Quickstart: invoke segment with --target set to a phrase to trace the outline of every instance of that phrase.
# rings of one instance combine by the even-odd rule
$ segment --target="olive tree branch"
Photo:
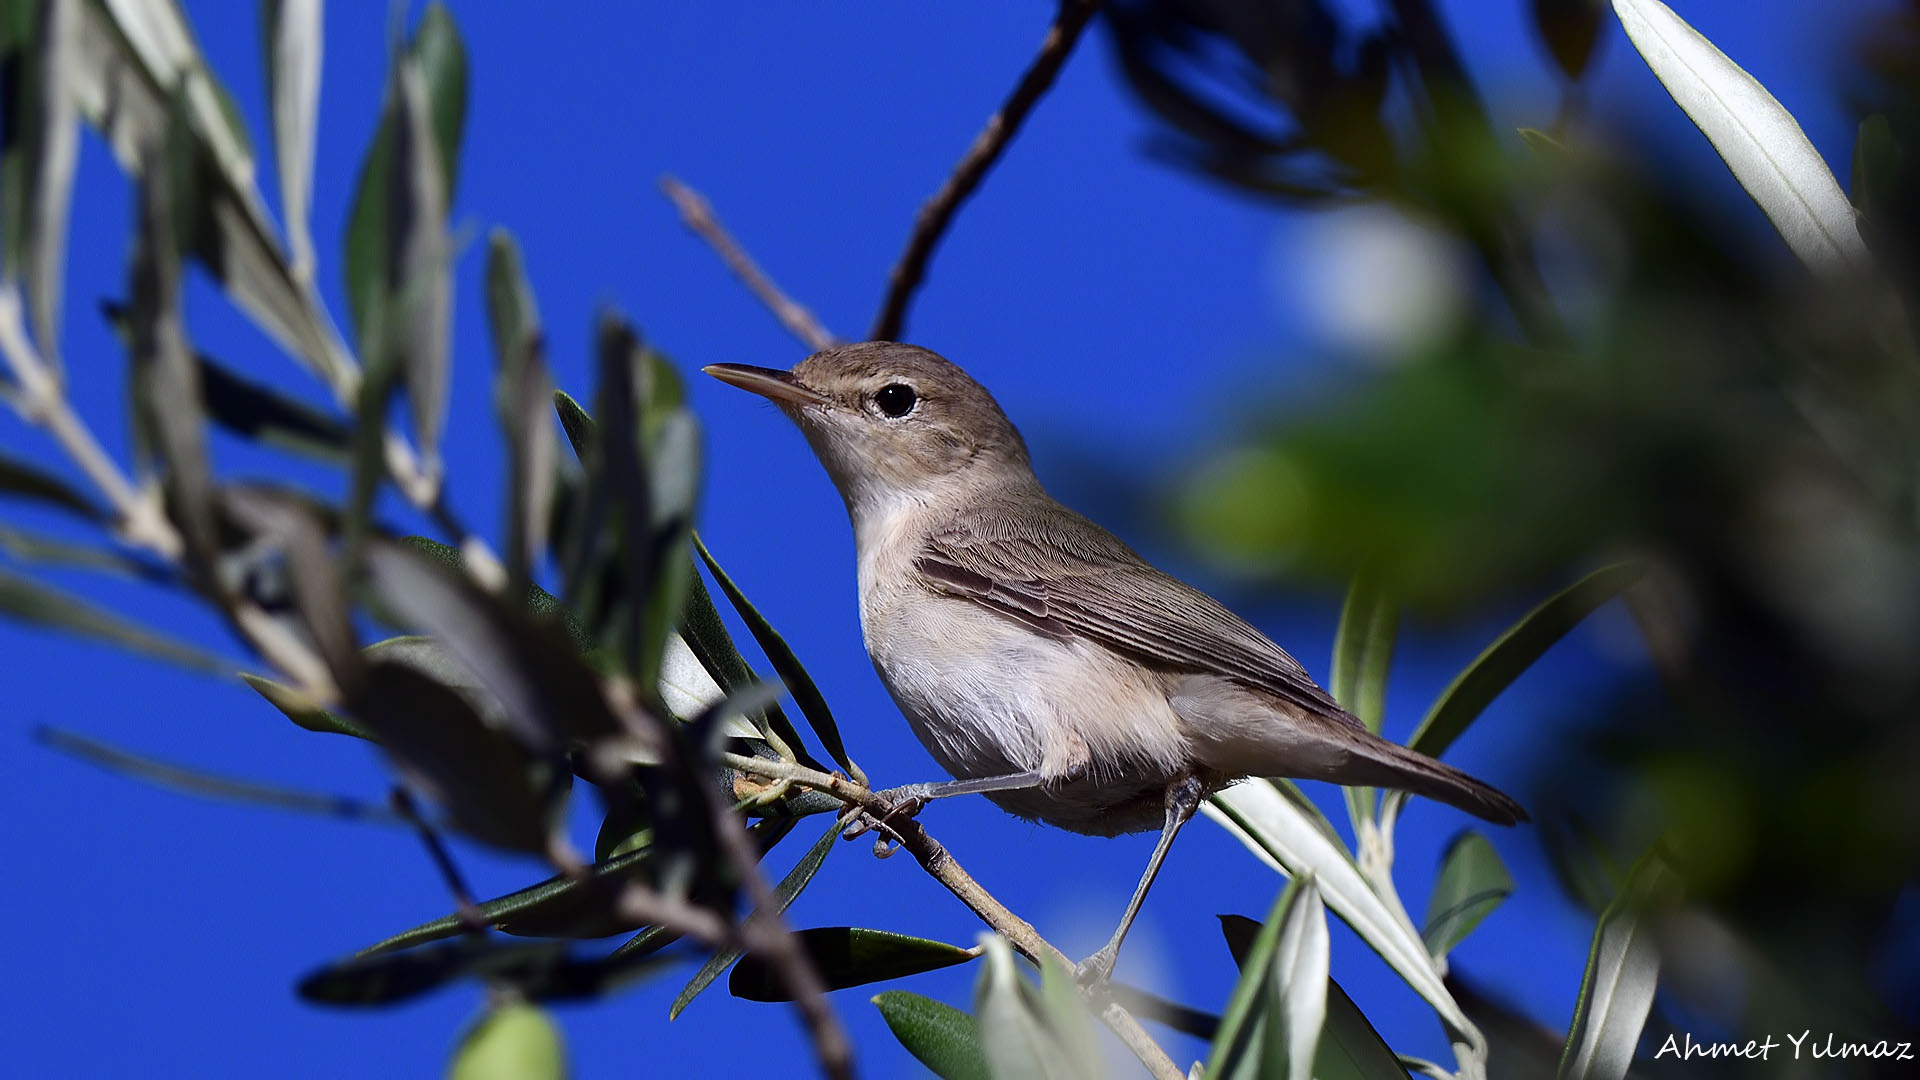
[[[660,189],[675,206],[684,225],[707,243],[729,269],[768,309],[787,331],[814,352],[828,348],[840,342],[807,308],[789,297],[760,267],[727,230],[714,213],[710,203],[703,195],[669,174],[659,180]]]
[[[924,277],[931,257],[961,205],[973,194],[1052,83],[1100,5],[1100,0],[1060,0],[1058,11],[1036,55],[997,112],[993,114],[937,192],[920,208],[904,251],[891,273],[885,298],[868,335],[871,340],[896,340],[904,327],[907,310]]]
[[[948,850],[912,819],[893,818],[884,824],[927,873],[967,905],[989,927],[1004,936],[1015,949],[1037,964],[1052,960],[1071,970],[1075,964],[1030,924],[1002,904],[954,860]],[[828,774],[789,762],[722,753],[719,760],[728,767],[773,781],[783,781],[830,794],[851,804],[883,815],[893,808],[883,796],[838,774]],[[1157,1080],[1182,1080],[1185,1075],[1124,1007],[1102,991],[1082,991],[1103,1022]]]

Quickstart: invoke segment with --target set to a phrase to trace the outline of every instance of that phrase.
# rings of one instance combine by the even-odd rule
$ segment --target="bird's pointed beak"
[[[704,366],[703,372],[725,383],[761,395],[781,405],[828,405],[832,400],[800,383],[790,371],[745,365],[721,363]]]

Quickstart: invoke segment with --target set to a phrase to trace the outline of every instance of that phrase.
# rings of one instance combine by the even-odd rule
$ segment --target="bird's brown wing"
[[[1113,535],[1087,519],[1056,505],[996,502],[973,507],[931,535],[916,558],[915,567],[931,589],[971,600],[1057,639],[1086,638],[1153,668],[1172,671],[1215,674],[1278,697],[1312,713],[1358,727],[1359,723],[1322,690],[1295,659],[1211,597],[1153,568]]]

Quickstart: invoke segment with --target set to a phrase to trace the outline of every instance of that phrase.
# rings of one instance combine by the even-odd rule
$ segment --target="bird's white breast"
[[[1188,761],[1188,744],[1158,677],[1086,640],[1057,640],[969,600],[937,594],[918,584],[909,564],[920,546],[908,537],[887,535],[882,531],[862,535],[860,570],[861,612],[866,647],[883,681],[923,745],[950,774],[964,778],[1037,770],[1053,777],[1079,777],[1049,793],[995,800],[1018,813],[1074,828],[1064,817],[1068,808],[1035,800],[1069,801],[1091,812],[1103,801],[1136,800],[1143,789],[1162,785]]]

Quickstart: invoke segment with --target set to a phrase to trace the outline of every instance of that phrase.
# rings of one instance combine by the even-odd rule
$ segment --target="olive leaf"
[[[840,926],[805,929],[794,934],[828,991],[894,979],[964,963],[981,955],[978,948],[969,949],[929,939],[868,928]],[[792,996],[775,971],[758,957],[744,957],[734,968],[728,984],[731,995],[753,1001],[789,1001]]]

